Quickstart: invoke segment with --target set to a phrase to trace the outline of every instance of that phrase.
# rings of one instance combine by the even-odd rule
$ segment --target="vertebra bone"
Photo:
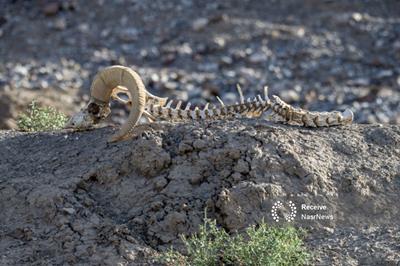
[[[292,106],[286,103],[277,96],[273,95],[272,98],[272,110],[281,117],[287,121],[285,122],[297,124],[304,126],[311,127],[327,127],[337,125],[342,125],[351,124],[353,120],[353,114],[351,110],[347,109],[343,112],[336,111],[328,112],[314,112],[292,107]]]
[[[87,106],[69,120],[66,127],[72,127],[80,129],[84,129],[92,126],[107,117],[110,113],[109,103],[110,97],[123,103],[130,107],[130,113],[128,119],[118,132],[112,136],[109,141],[114,142],[122,139],[126,136],[130,134],[142,115],[148,118],[151,122],[158,119],[162,119],[170,121],[202,120],[211,119],[223,119],[241,117],[245,117],[252,118],[259,117],[265,112],[271,109],[272,113],[282,118],[289,124],[297,124],[310,127],[318,127],[350,124],[353,120],[353,113],[348,108],[343,112],[334,111],[330,112],[314,112],[292,107],[277,96],[272,96],[272,102],[268,97],[268,88],[264,86],[264,100],[259,94],[253,99],[249,98],[245,102],[240,85],[237,86],[240,102],[232,105],[225,105],[221,99],[217,96],[217,100],[222,104],[218,107],[214,106],[210,109],[208,102],[202,110],[195,106],[194,110],[190,108],[191,104],[190,101],[183,110],[181,107],[182,101],[177,102],[176,108],[172,107],[173,101],[166,98],[161,98],[151,94],[147,91],[139,75],[134,71],[126,67],[120,66],[112,66],[103,70],[97,74],[91,86],[91,98]],[[128,94],[128,100],[125,100],[118,96],[119,93]]]

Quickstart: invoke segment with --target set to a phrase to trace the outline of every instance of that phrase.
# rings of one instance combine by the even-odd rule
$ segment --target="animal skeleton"
[[[343,112],[334,111],[330,112],[313,112],[293,107],[282,100],[277,96],[272,96],[272,101],[268,96],[268,91],[266,86],[264,89],[264,99],[259,95],[253,99],[248,98],[245,102],[241,88],[237,87],[241,101],[232,105],[225,105],[221,99],[217,98],[221,105],[209,107],[208,103],[202,110],[197,107],[191,109],[191,103],[188,103],[185,108],[181,108],[182,102],[178,102],[175,107],[172,107],[173,100],[167,102],[167,98],[158,97],[149,93],[146,89],[139,75],[131,69],[121,66],[111,66],[99,72],[94,79],[90,91],[91,97],[88,105],[70,119],[65,127],[80,129],[86,129],[106,118],[110,113],[109,102],[111,98],[130,106],[130,113],[128,119],[118,132],[109,138],[109,142],[112,142],[121,140],[131,133],[143,114],[151,122],[161,119],[172,121],[201,120],[210,119],[223,119],[239,117],[247,117],[252,118],[259,117],[265,112],[269,110],[275,115],[283,119],[288,123],[292,124],[296,124],[308,127],[327,127],[337,125],[342,125],[351,124],[353,120],[353,114],[351,110],[347,109]],[[118,95],[121,93],[128,95],[128,100],[123,99]]]

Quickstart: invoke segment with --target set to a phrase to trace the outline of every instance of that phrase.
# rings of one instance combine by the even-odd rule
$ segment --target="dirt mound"
[[[242,230],[247,225],[256,223],[264,219],[271,224],[279,224],[292,217],[294,225],[308,228],[307,244],[316,252],[316,263],[394,263],[400,259],[397,243],[400,238],[400,211],[396,205],[400,200],[400,126],[362,125],[324,129],[309,129],[273,124],[264,121],[244,120],[173,125],[168,123],[153,124],[147,132],[136,139],[114,144],[105,143],[112,130],[107,128],[85,132],[21,133],[10,131],[0,131],[0,200],[0,265],[49,264],[81,264],[152,263],[155,254],[173,244],[177,248],[181,247],[178,235],[194,233],[202,221],[206,209],[209,216],[230,231]],[[282,205],[273,215],[278,200]],[[370,247],[374,251],[373,255],[366,253]]]

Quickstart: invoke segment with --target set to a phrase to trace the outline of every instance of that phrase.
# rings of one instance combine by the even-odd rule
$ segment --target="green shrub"
[[[36,102],[33,101],[29,106],[30,106],[26,114],[20,114],[18,118],[17,123],[19,130],[24,131],[32,132],[37,131],[47,131],[59,129],[63,128],[67,120],[67,116],[51,107],[42,107],[38,106]]]
[[[263,222],[256,227],[248,227],[244,235],[239,235],[231,236],[223,229],[218,228],[215,220],[212,221],[206,218],[198,233],[189,238],[181,237],[186,248],[187,255],[184,255],[172,249],[160,255],[159,261],[168,265],[184,265],[197,266],[220,265],[257,265],[261,266],[268,265],[304,265],[308,263],[310,256],[306,250],[301,239],[302,231],[290,226],[282,227],[271,227]]]

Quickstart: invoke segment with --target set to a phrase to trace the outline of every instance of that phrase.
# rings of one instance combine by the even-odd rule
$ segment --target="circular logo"
[[[278,222],[280,221],[280,217],[277,212],[277,210],[283,208],[283,204],[282,202],[278,200],[273,204],[271,213],[274,221]],[[296,216],[297,210],[295,205],[292,201],[288,201],[288,205],[290,209],[290,214],[288,215],[284,215],[285,220],[288,222],[292,222]]]

